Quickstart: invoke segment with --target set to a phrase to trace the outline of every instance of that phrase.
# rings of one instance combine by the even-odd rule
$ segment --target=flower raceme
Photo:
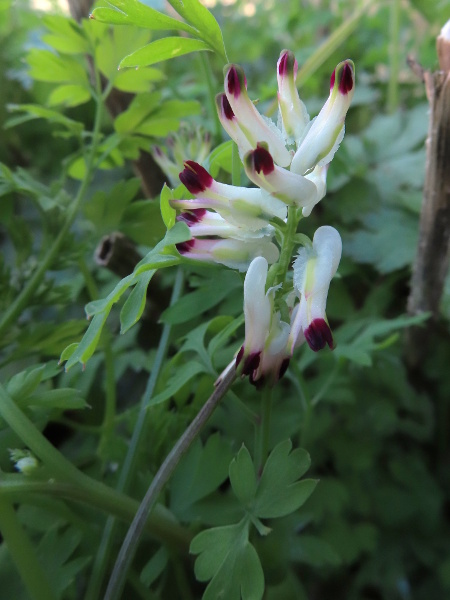
[[[245,340],[235,362],[242,375],[248,375],[251,382],[258,387],[264,383],[272,385],[283,375],[295,348],[306,341],[313,351],[335,346],[325,312],[326,302],[329,286],[339,264],[342,248],[339,233],[330,226],[321,227],[316,231],[311,245],[300,250],[294,264],[294,290],[300,301],[291,310],[290,323],[283,321],[277,308],[277,295],[286,293],[286,284],[266,289],[269,264],[277,263],[281,252],[273,240],[278,227],[277,241],[285,252],[293,240],[287,240],[283,221],[309,216],[314,207],[326,195],[326,179],[328,168],[344,136],[345,120],[354,92],[354,65],[350,59],[339,63],[331,75],[329,96],[319,114],[311,120],[296,88],[298,65],[293,53],[283,50],[277,64],[278,96],[279,113],[277,125],[259,113],[247,92],[247,83],[242,67],[232,64],[226,66],[224,72],[224,92],[215,97],[219,118],[225,130],[237,146],[247,177],[257,187],[247,188],[220,183],[198,162],[186,160],[179,178],[193,197],[186,199],[171,199],[171,205],[183,212],[176,217],[190,226],[191,240],[177,245],[178,252],[190,259],[220,263],[246,272],[244,287]],[[284,280],[286,273],[279,274],[276,265],[273,272],[280,282]],[[287,314],[287,295],[278,299],[286,307],[283,314]]]
[[[342,61],[333,72],[330,82],[330,95],[318,116],[311,121],[295,85],[298,65],[293,53],[283,50],[277,65],[279,116],[279,127],[260,114],[248,95],[245,75],[241,67],[233,64],[225,67],[224,93],[219,94],[216,99],[219,118],[225,130],[237,145],[247,176],[257,187],[253,188],[238,187],[217,182],[200,164],[191,160],[185,162],[179,178],[194,198],[171,201],[172,207],[191,212],[201,209],[208,211],[201,219],[209,221],[210,228],[191,227],[192,241],[178,246],[179,252],[188,258],[218,262],[245,271],[257,252],[271,263],[277,260],[278,254],[274,251],[271,236],[275,231],[267,226],[276,219],[286,220],[288,207],[300,207],[304,216],[308,216],[316,204],[325,196],[327,168],[344,136],[344,122],[354,91],[354,66],[351,60]],[[205,252],[205,238],[209,249],[217,247],[217,237],[227,239],[225,252]],[[215,213],[233,228],[226,228],[222,220],[214,230],[210,216]],[[241,250],[242,242],[248,239],[253,249],[245,257]],[[235,247],[240,260],[222,259]],[[259,238],[259,244],[255,245],[255,236]]]

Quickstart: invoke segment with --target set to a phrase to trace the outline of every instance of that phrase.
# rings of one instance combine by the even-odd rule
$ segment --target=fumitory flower
[[[289,334],[289,324],[281,321],[280,313],[274,311],[274,289],[265,290],[268,271],[268,264],[265,258],[257,257],[251,262],[246,275],[244,285],[245,340],[236,358],[236,366],[241,365],[241,374],[249,376],[250,381],[258,387],[264,382],[275,383],[285,372],[289,363],[289,355],[286,351],[286,346]]]
[[[332,349],[334,344],[332,335],[325,312],[327,297],[330,283],[336,272],[340,261],[342,250],[342,241],[337,230],[329,226],[321,226],[314,234],[312,247],[303,247],[299,252],[294,264],[294,288],[300,296],[300,302],[294,310],[289,339],[289,345],[291,354],[295,347],[305,340],[314,352],[320,350],[327,345]]]

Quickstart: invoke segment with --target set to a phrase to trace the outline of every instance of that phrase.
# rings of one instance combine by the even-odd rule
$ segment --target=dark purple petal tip
[[[185,222],[189,226],[199,222],[203,218],[206,213],[206,209],[194,209],[189,212],[184,212],[180,214],[176,217],[177,221]]]
[[[327,322],[321,318],[313,320],[309,326],[304,330],[305,339],[312,350],[316,352],[324,348],[327,343],[331,350],[334,348],[334,344],[331,330]]]
[[[338,87],[339,91],[342,95],[346,95],[353,89],[354,83],[354,63],[350,60],[346,60],[338,65],[332,74],[330,81],[330,89],[334,88],[336,81],[336,75],[338,79]]]
[[[275,168],[273,159],[270,153],[264,145],[258,144],[256,149],[252,151],[248,154],[248,162],[250,167],[259,174],[262,172],[264,176],[265,176],[273,172]]]
[[[219,114],[221,114],[228,120],[232,120],[235,116],[235,115],[229,102],[224,92],[216,97]]]
[[[184,163],[185,168],[179,175],[180,180],[193,195],[204,191],[211,186],[213,179],[212,177],[202,166],[195,162],[189,160]]]
[[[253,373],[258,367],[260,363],[261,356],[261,352],[260,351],[249,354],[245,359],[242,371],[242,375],[252,375]]]
[[[243,86],[245,89],[245,79],[244,74],[241,68],[235,65],[230,65],[228,71],[226,75],[226,84],[228,93],[234,97],[238,97],[241,93]]]
[[[298,66],[298,65],[294,55],[291,51],[287,50],[283,50],[280,55],[278,63],[278,73],[280,77],[286,77],[293,71],[295,78]]]
[[[194,246],[195,244],[195,239],[194,239],[176,244],[176,247],[179,253],[183,255],[189,253]]]

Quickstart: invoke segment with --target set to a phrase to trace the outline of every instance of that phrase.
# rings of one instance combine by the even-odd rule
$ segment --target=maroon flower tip
[[[353,63],[350,61],[345,61],[343,68],[340,75],[339,88],[340,93],[344,95],[348,93],[353,89],[354,81]]]
[[[225,94],[219,94],[218,97],[218,101],[219,109],[223,115],[224,115],[227,120],[232,120],[235,116],[234,112]]]
[[[212,185],[213,179],[211,176],[202,166],[195,162],[189,160],[184,163],[185,168],[179,175],[180,180],[193,195],[204,191]]]
[[[295,80],[297,74],[298,66],[295,56],[291,51],[287,50],[283,50],[280,56],[278,63],[278,72],[280,77],[288,76],[290,72],[293,72]]]
[[[285,50],[281,53],[280,58],[278,64],[278,72],[281,77],[283,77],[287,75],[288,71],[288,56],[289,54],[287,50]]]
[[[259,144],[255,150],[251,151],[250,155],[253,165],[254,170],[259,174],[262,172],[264,176],[265,176],[273,172],[275,168],[273,159],[267,148]]]
[[[228,93],[234,97],[238,97],[241,93],[241,78],[238,69],[235,65],[231,65],[228,71],[227,76],[227,83]]]
[[[353,89],[354,83],[354,66],[352,60],[347,60],[342,63],[334,70],[331,76],[330,81],[330,90],[333,89],[336,82],[336,69],[338,70],[337,76],[338,78],[338,87],[339,91],[342,95],[346,95]]]
[[[203,218],[206,213],[206,209],[194,209],[190,212],[184,212],[177,216],[177,221],[181,221],[186,223],[189,226],[199,222]]]
[[[154,146],[153,149],[154,153],[159,157],[162,157],[163,155],[162,149],[158,146]]]
[[[334,87],[335,81],[335,77],[336,69],[334,69],[331,76],[330,81],[330,89],[331,91]]]
[[[188,254],[194,246],[195,244],[195,239],[194,239],[176,244],[176,247],[179,253],[183,255],[184,254]]]
[[[250,355],[245,359],[242,371],[243,375],[252,375],[253,371],[257,369],[260,363],[261,353],[260,351],[249,354]]]
[[[316,352],[324,348],[327,343],[331,350],[334,348],[334,344],[332,334],[329,326],[325,320],[321,318],[313,320],[309,326],[304,332],[305,338],[311,349]]]

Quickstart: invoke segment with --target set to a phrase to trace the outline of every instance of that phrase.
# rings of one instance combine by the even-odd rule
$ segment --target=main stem
[[[132,562],[145,524],[157,500],[160,493],[172,475],[180,460],[185,454],[233,382],[236,376],[234,360],[216,382],[216,389],[198,413],[190,425],[176,443],[155,476],[128,531],[121,548],[103,600],[120,600],[128,570]]]

